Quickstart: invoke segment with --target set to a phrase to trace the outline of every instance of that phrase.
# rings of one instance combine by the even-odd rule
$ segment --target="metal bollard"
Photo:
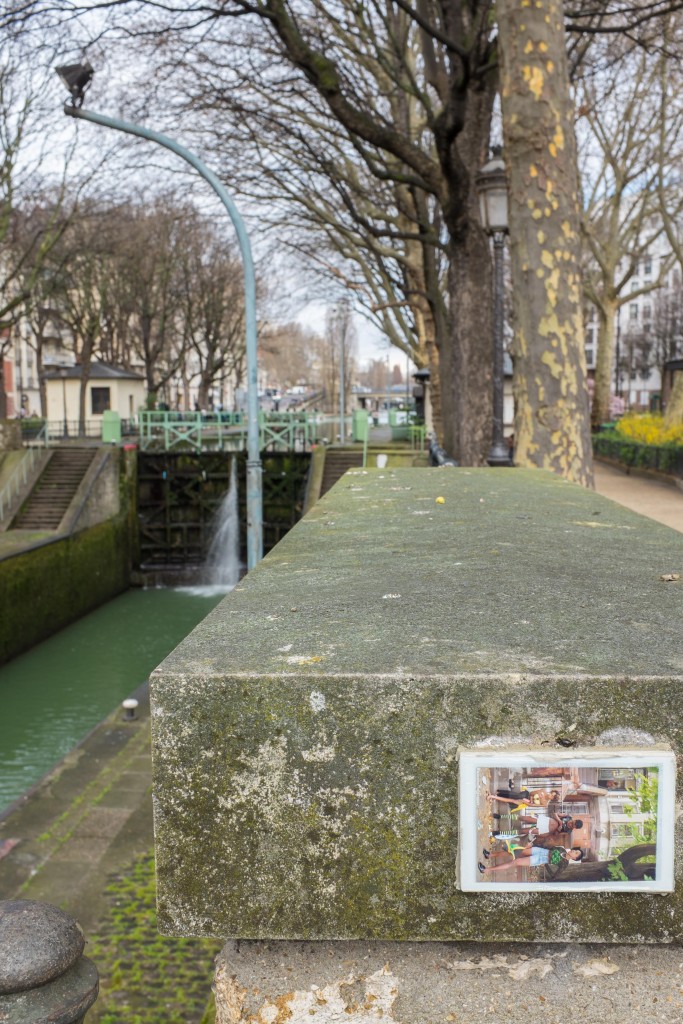
[[[99,984],[98,970],[92,962],[82,955],[85,939],[81,928],[71,916],[53,905],[31,900],[0,900],[0,1020],[20,1024],[39,1024],[48,1020],[53,1024],[83,1024],[86,1012],[97,999]]]
[[[137,714],[136,714],[139,703],[137,699],[133,698],[127,698],[122,701],[122,706],[124,710],[124,721],[132,721],[137,718]]]

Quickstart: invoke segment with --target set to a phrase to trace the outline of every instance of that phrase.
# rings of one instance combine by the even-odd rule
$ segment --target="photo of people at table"
[[[656,879],[656,866],[658,767],[581,767],[556,764],[551,766],[481,767],[477,769],[477,880],[484,882],[558,882],[563,883],[594,881],[626,882]]]

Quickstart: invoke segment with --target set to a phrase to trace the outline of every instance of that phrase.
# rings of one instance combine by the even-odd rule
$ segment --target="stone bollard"
[[[53,905],[31,900],[0,900],[0,1021],[15,1024],[80,1024],[98,995],[99,981],[97,968],[83,953],[85,938],[77,922],[69,915]]]

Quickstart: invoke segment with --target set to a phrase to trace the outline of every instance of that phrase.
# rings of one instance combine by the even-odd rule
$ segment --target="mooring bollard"
[[[77,922],[69,915],[53,905],[31,900],[0,900],[0,1020],[20,1024],[37,1024],[48,1020],[52,1024],[81,1024],[98,995],[99,981],[97,968],[83,953],[85,938]]]
[[[124,721],[134,721],[137,717],[137,710],[139,703],[137,699],[133,698],[125,698],[122,703],[122,707],[124,710]]]

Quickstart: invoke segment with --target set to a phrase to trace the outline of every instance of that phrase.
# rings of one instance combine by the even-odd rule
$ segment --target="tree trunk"
[[[484,466],[491,441],[492,417],[492,348],[491,264],[488,242],[483,232],[475,222],[471,222],[464,237],[457,242],[453,239],[449,245],[449,292],[451,329],[449,337],[442,341],[439,352],[442,413],[445,450],[465,466]]]
[[[489,242],[481,227],[477,196],[474,181],[488,154],[491,117],[497,84],[495,75],[488,75],[484,84],[473,82],[468,90],[466,120],[455,142],[459,159],[466,169],[469,186],[466,196],[454,196],[459,213],[457,217],[446,216],[449,233],[448,257],[449,261],[447,335],[440,345],[441,379],[441,401],[444,430],[444,448],[464,465],[477,466],[485,465],[492,438],[492,378],[493,322],[492,266]]]
[[[515,324],[514,360],[515,422],[515,456],[516,464],[544,468],[589,487],[593,482],[583,330],[579,236],[578,181],[561,0],[535,0],[534,5],[520,6],[518,0],[497,0],[501,64],[501,93],[504,133],[509,174],[511,262]]]
[[[683,372],[678,371],[673,374],[673,385],[667,401],[664,417],[664,423],[667,428],[676,427],[683,424]]]
[[[94,338],[90,337],[84,337],[80,361],[81,374],[80,379],[79,402],[79,419],[78,432],[79,436],[86,436],[86,397],[87,387],[90,380],[91,365],[94,348]]]
[[[612,388],[612,376],[614,337],[614,318],[616,310],[616,302],[606,300],[598,309],[598,326],[595,380],[591,418],[592,425],[595,429],[610,419],[610,399]]]
[[[5,370],[4,357],[0,356],[0,419],[4,419],[7,418],[8,410],[8,405],[7,396],[5,388]]]

